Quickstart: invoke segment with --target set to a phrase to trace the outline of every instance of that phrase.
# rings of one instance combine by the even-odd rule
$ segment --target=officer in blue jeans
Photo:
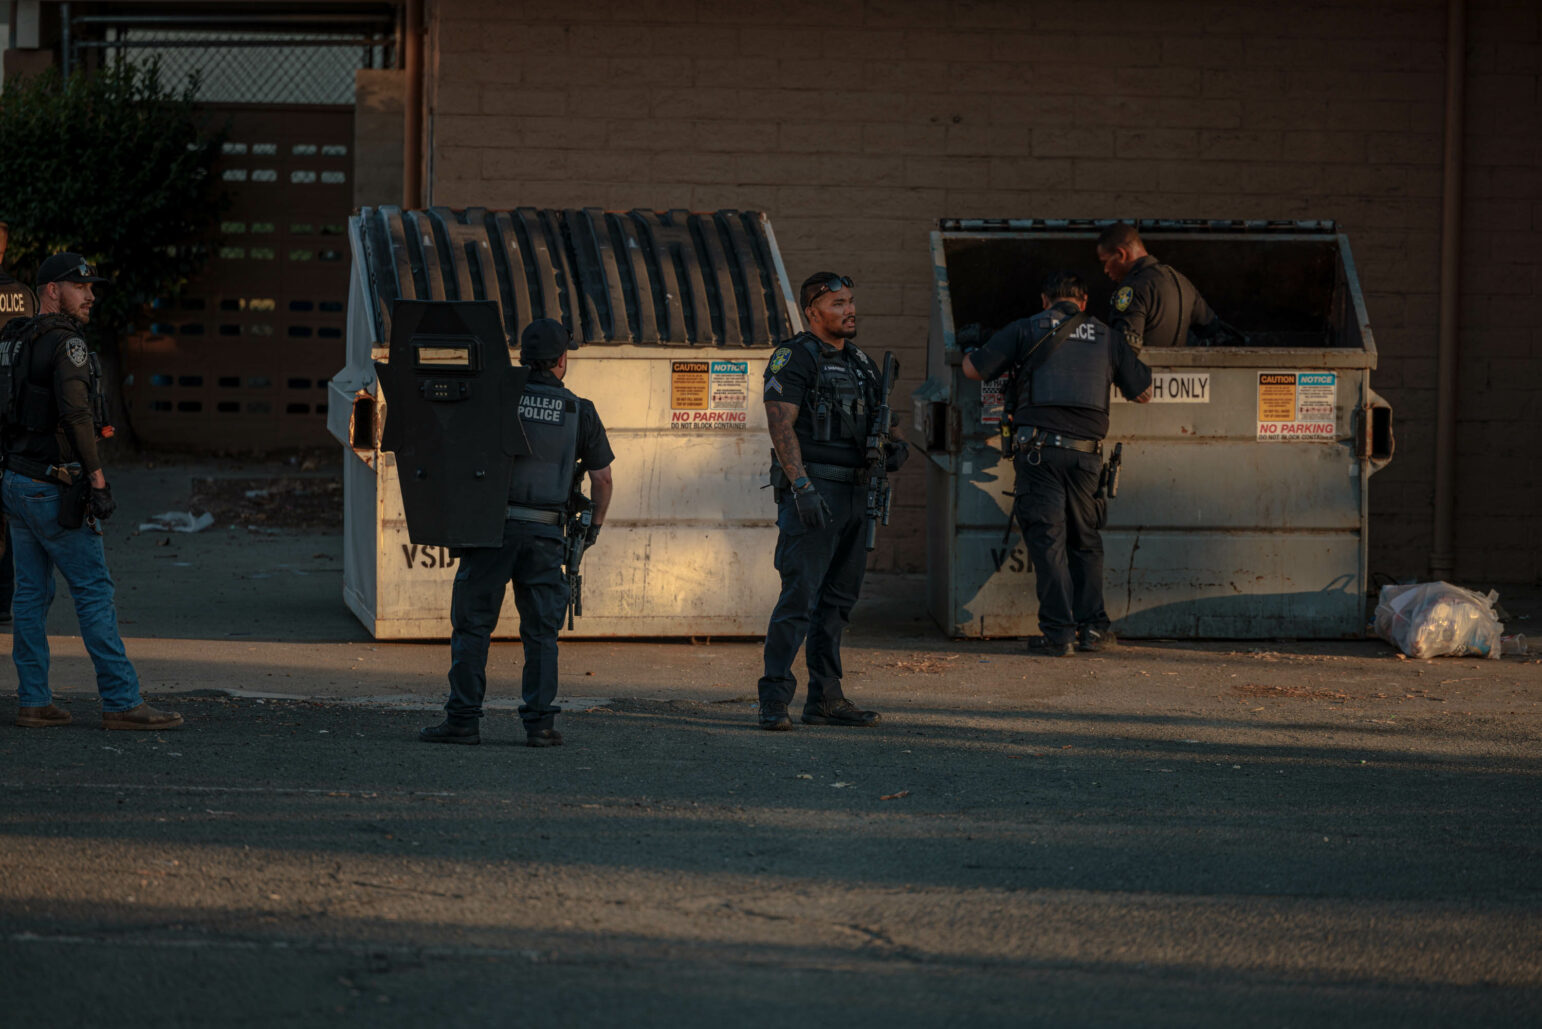
[[[122,730],[164,730],[182,725],[181,715],[155,709],[142,700],[136,671],[127,658],[117,626],[113,583],[107,568],[99,525],[116,507],[98,456],[97,439],[105,419],[95,362],[82,337],[94,300],[94,284],[104,282],[78,253],[58,253],[43,261],[38,273],[39,314],[20,333],[6,329],[0,343],[0,362],[13,366],[21,379],[0,432],[5,467],[0,492],[9,519],[16,574],[13,645],[20,703],[16,724],[23,727],[51,727],[69,724],[72,716],[51,703],[46,617],[55,593],[54,568],[63,574],[73,598],[83,641],[93,662],[103,706],[102,728]]]

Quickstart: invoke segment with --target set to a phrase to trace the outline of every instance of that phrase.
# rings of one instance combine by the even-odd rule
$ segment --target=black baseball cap
[[[540,318],[526,326],[521,335],[521,360],[555,360],[565,352],[578,347],[570,331],[559,321],[549,318]]]
[[[36,286],[39,290],[47,284],[55,282],[98,283],[105,283],[109,280],[96,274],[95,270],[80,254],[69,252],[60,252],[52,255],[44,260],[39,267]]]

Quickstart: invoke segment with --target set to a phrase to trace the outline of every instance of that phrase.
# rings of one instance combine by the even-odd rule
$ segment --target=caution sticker
[[[742,430],[748,428],[749,386],[747,361],[685,360],[671,362],[671,405],[670,428],[678,430]]]
[[[1336,372],[1258,372],[1257,439],[1261,441],[1295,442],[1308,441],[1330,441],[1336,438]]]

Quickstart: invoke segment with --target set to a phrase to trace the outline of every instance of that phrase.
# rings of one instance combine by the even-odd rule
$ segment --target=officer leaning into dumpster
[[[1110,384],[1117,385],[1126,398],[1140,404],[1151,401],[1151,373],[1128,344],[1097,319],[1086,315],[1087,292],[1079,277],[1067,271],[1048,276],[1040,291],[1044,311],[1009,324],[962,360],[963,373],[970,379],[988,381],[1010,370],[1014,376],[1017,399],[1014,415],[1015,512],[1034,566],[1041,636],[1029,641],[1029,653],[1042,656],[1069,656],[1073,650],[1097,651],[1115,643],[1104,604],[1101,529],[1107,503],[1095,498],[1102,467],[1102,441],[1109,428]]]
[[[558,690],[558,633],[568,600],[568,585],[562,569],[564,546],[563,517],[581,474],[588,473],[594,512],[585,545],[594,545],[614,491],[611,466],[614,456],[594,404],[563,387],[570,349],[575,348],[570,332],[557,320],[537,319],[521,335],[520,362],[531,371],[519,404],[519,417],[533,454],[515,461],[502,547],[463,549],[452,589],[450,690],[444,723],[420,730],[421,742],[479,744],[488,650],[508,585],[512,582],[524,655],[521,714],[529,747],[553,747],[564,741],[552,724],[559,709],[554,703]]]
[[[8,243],[8,225],[0,221],[0,329],[12,318],[32,318],[36,313],[36,297],[29,288],[6,273],[3,266]],[[0,624],[9,624],[12,620],[11,608],[14,591],[14,563],[7,536],[4,541],[4,553],[0,555]],[[0,515],[0,525],[4,516]]]
[[[866,562],[866,441],[878,397],[879,369],[856,345],[856,309],[851,278],[820,271],[802,283],[799,301],[809,328],[775,350],[766,368],[763,394],[773,451],[772,485],[776,488],[778,510],[775,564],[781,579],[781,592],[770,619],[764,650],[764,675],[758,682],[760,728],[773,731],[792,729],[788,709],[798,685],[791,666],[806,638],[807,696],[800,721],[810,725],[869,726],[879,723],[879,713],[858,708],[843,694],[840,641],[862,586]],[[908,445],[897,439],[886,465],[896,471],[908,456]]]
[[[38,271],[39,315],[20,328],[12,322],[0,336],[0,360],[22,372],[18,386],[5,401],[7,413],[0,430],[5,469],[0,488],[14,546],[16,577],[13,646],[20,704],[16,725],[40,728],[69,724],[72,715],[51,703],[46,617],[55,594],[55,568],[64,576],[73,599],[83,642],[94,665],[106,730],[164,730],[182,725],[181,715],[153,708],[141,698],[138,675],[126,655],[117,625],[113,582],[106,566],[100,525],[117,509],[98,454],[97,439],[107,425],[96,363],[81,335],[94,303],[94,285],[104,282],[78,253],[57,253],[44,260]]]
[[[1106,228],[1097,239],[1096,252],[1104,271],[1117,287],[1112,297],[1109,325],[1138,354],[1143,347],[1179,347],[1187,345],[1190,329],[1204,346],[1237,341],[1187,277],[1148,253],[1136,228],[1122,221]]]

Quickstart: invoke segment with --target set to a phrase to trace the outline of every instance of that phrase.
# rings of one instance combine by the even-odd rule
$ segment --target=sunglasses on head
[[[804,304],[805,308],[827,292],[833,292],[845,288],[854,288],[855,283],[852,278],[845,276],[838,276],[821,283]]]

